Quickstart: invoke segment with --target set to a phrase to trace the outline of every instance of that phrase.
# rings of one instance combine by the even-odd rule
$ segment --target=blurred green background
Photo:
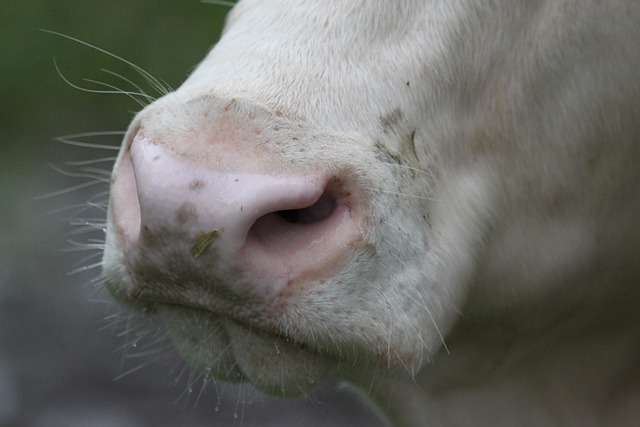
[[[126,96],[89,93],[72,88],[57,72],[54,60],[63,76],[74,84],[97,88],[83,78],[114,83],[118,80],[100,69],[115,71],[141,84],[145,81],[128,67],[106,55],[75,42],[39,30],[56,31],[103,48],[135,63],[174,88],[178,87],[216,41],[229,7],[190,0],[121,0],[99,1],[61,0],[5,0],[0,3],[0,97],[3,106],[0,118],[0,427],[34,427],[245,426],[319,426],[380,425],[350,393],[332,385],[311,398],[291,402],[263,397],[248,387],[228,387],[218,384],[198,399],[187,395],[189,375],[173,371],[180,363],[155,353],[149,362],[143,358],[130,361],[114,328],[104,327],[111,303],[102,303],[91,280],[98,270],[83,274],[67,275],[84,255],[62,250],[68,246],[69,218],[74,212],[59,209],[85,202],[96,191],[93,187],[49,198],[37,198],[88,180],[65,176],[49,165],[69,169],[64,163],[114,154],[68,146],[53,140],[58,136],[97,131],[124,131],[139,106]],[[119,137],[93,141],[118,145]],[[115,378],[133,368],[134,372],[115,382]]]
[[[131,70],[101,53],[66,39],[40,31],[44,29],[59,32],[99,46],[135,63],[174,87],[178,86],[218,38],[228,7],[201,3],[197,1],[139,0],[84,1],[74,0],[6,0],[0,7],[2,34],[0,38],[0,98],[3,104],[0,127],[0,161],[2,213],[0,224],[3,243],[11,240],[12,252],[25,245],[30,250],[34,225],[25,223],[24,212],[33,213],[41,205],[31,204],[31,197],[54,190],[63,181],[46,163],[60,164],[68,158],[70,148],[52,141],[57,136],[93,131],[124,130],[138,106],[125,96],[87,93],[74,89],[61,78],[54,65],[54,59],[64,76],[74,83],[84,85],[83,78],[112,81],[101,69],[106,68],[141,81]],[[21,204],[24,209],[16,209],[15,204]]]

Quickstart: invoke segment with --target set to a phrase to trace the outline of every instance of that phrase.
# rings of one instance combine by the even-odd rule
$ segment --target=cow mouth
[[[150,311],[161,318],[164,311],[168,309],[181,311],[196,316],[206,316],[217,321],[233,324],[240,328],[250,331],[255,334],[263,335],[275,339],[284,340],[288,343],[296,345],[302,350],[307,350],[307,344],[300,342],[295,339],[284,334],[275,327],[271,327],[264,323],[257,321],[248,321],[227,313],[223,313],[201,306],[194,304],[189,304],[178,302],[170,302],[156,301],[149,302],[147,307],[152,307]]]
[[[249,382],[264,393],[284,397],[298,397],[309,393],[337,370],[337,362],[332,358],[321,354],[304,343],[268,329],[218,314],[202,308],[170,303],[155,303],[155,313],[165,327],[176,349],[185,361],[195,369],[210,374],[217,379],[230,382]]]
[[[306,342],[283,331],[281,314],[287,311],[285,307],[274,305],[277,299],[270,299],[270,305],[264,299],[248,292],[241,294],[216,281],[206,281],[212,286],[202,287],[202,281],[192,277],[190,281],[173,279],[149,265],[139,264],[136,270],[126,269],[130,272],[105,270],[105,285],[116,299],[133,310],[149,317],[150,321],[160,323],[180,356],[196,371],[217,380],[238,383],[248,382],[264,393],[282,397],[298,397],[308,394],[338,370],[338,359],[330,354],[321,352],[313,342]],[[138,274],[129,273],[140,270]]]

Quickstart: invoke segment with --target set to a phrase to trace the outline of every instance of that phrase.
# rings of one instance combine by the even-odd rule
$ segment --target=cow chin
[[[284,397],[298,397],[309,393],[335,372],[337,365],[334,359],[322,355],[291,339],[261,331],[233,320],[204,310],[169,304],[156,304],[156,311],[181,356],[194,368],[206,376],[229,382],[249,382],[264,393]]]

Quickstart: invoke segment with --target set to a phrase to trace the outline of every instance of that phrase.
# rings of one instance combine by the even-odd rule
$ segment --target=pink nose
[[[205,264],[209,262],[241,269],[256,281],[288,284],[325,271],[344,258],[348,246],[359,233],[353,217],[351,194],[337,177],[320,173],[298,174],[281,171],[274,173],[228,170],[227,166],[205,159],[188,159],[179,157],[170,150],[142,137],[135,137],[128,154],[123,157],[112,188],[115,215],[126,249],[161,253],[170,245],[178,252]]]

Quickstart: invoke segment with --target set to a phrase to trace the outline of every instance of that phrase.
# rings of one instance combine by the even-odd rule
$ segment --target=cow
[[[251,383],[263,392],[286,397],[306,395],[331,376],[354,386],[393,426],[640,426],[640,3],[629,0],[483,0],[323,1],[242,0],[230,11],[221,39],[177,90],[153,102],[136,115],[126,134],[112,174],[103,268],[104,284],[118,301],[159,321],[168,332],[176,349],[192,367],[223,381]]]

